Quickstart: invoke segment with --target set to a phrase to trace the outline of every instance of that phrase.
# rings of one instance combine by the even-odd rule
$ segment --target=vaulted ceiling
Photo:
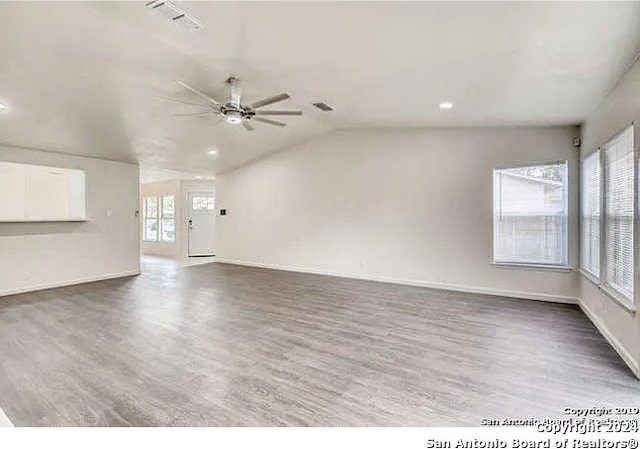
[[[349,2],[211,2],[175,2],[202,21],[202,29],[188,30],[151,11],[143,2],[0,2],[0,101],[9,105],[9,112],[0,116],[0,144],[11,145],[137,162],[149,167],[203,173],[217,173],[339,127],[438,127],[578,124],[605,97],[640,52],[640,2],[468,2]],[[226,97],[224,80],[232,73],[240,76],[244,84],[244,97],[249,101],[286,91],[292,98],[276,106],[303,109],[304,116],[282,119],[289,125],[282,129],[256,123],[254,132],[207,117],[178,117],[171,114],[191,112],[193,107],[170,102],[167,98],[190,101],[194,98],[174,82],[179,78],[219,98]],[[328,102],[336,111],[324,113],[310,105],[316,101]],[[456,106],[447,112],[438,109],[439,102],[452,100]],[[213,146],[219,151],[215,157],[206,154]]]

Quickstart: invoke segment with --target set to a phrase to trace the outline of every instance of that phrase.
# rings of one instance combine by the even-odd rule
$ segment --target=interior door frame
[[[187,257],[211,257],[216,255],[214,254],[208,255],[192,255],[190,241],[191,243],[191,228],[189,222],[192,217],[193,207],[192,209],[193,204],[192,200],[193,196],[213,196],[214,200],[214,208],[212,212],[214,215],[214,224],[216,216],[215,199],[215,191],[208,191],[195,190],[191,191],[187,191],[185,197],[185,222],[187,233],[187,241],[186,243],[187,247],[186,249]],[[215,246],[213,252],[215,253]],[[214,241],[214,247],[215,245],[215,239]]]

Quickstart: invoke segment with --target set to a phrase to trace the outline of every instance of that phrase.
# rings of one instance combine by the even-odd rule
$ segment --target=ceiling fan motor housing
[[[228,123],[239,123],[243,119],[249,119],[256,115],[254,111],[247,107],[242,105],[238,106],[230,102],[220,107],[220,111],[227,119]]]

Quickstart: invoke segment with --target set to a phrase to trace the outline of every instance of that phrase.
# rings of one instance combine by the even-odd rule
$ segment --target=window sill
[[[515,269],[526,269],[533,270],[552,271],[566,273],[570,273],[574,271],[573,267],[566,265],[546,265],[542,264],[520,263],[511,263],[493,262],[490,264],[498,268]]]
[[[607,296],[612,299],[614,303],[630,314],[635,315],[636,309],[634,305],[630,300],[619,293],[616,290],[604,285],[598,285],[598,288]]]
[[[583,269],[578,270],[582,276],[597,287],[600,288],[600,283],[599,279],[589,272]]]
[[[619,293],[614,289],[605,285],[601,284],[599,280],[589,273],[581,269],[580,271],[581,275],[595,286],[599,290],[606,296],[610,299],[618,306],[628,313],[634,315],[635,315],[637,310],[634,304],[630,300]]]

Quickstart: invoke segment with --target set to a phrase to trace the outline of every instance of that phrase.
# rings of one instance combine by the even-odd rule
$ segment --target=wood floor
[[[0,298],[0,406],[16,426],[92,426],[101,425],[168,426],[272,426],[403,426],[478,425],[481,418],[558,416],[566,406],[633,405],[640,403],[640,384],[577,307],[362,281],[217,264],[182,268],[167,259],[145,259],[141,276]]]

